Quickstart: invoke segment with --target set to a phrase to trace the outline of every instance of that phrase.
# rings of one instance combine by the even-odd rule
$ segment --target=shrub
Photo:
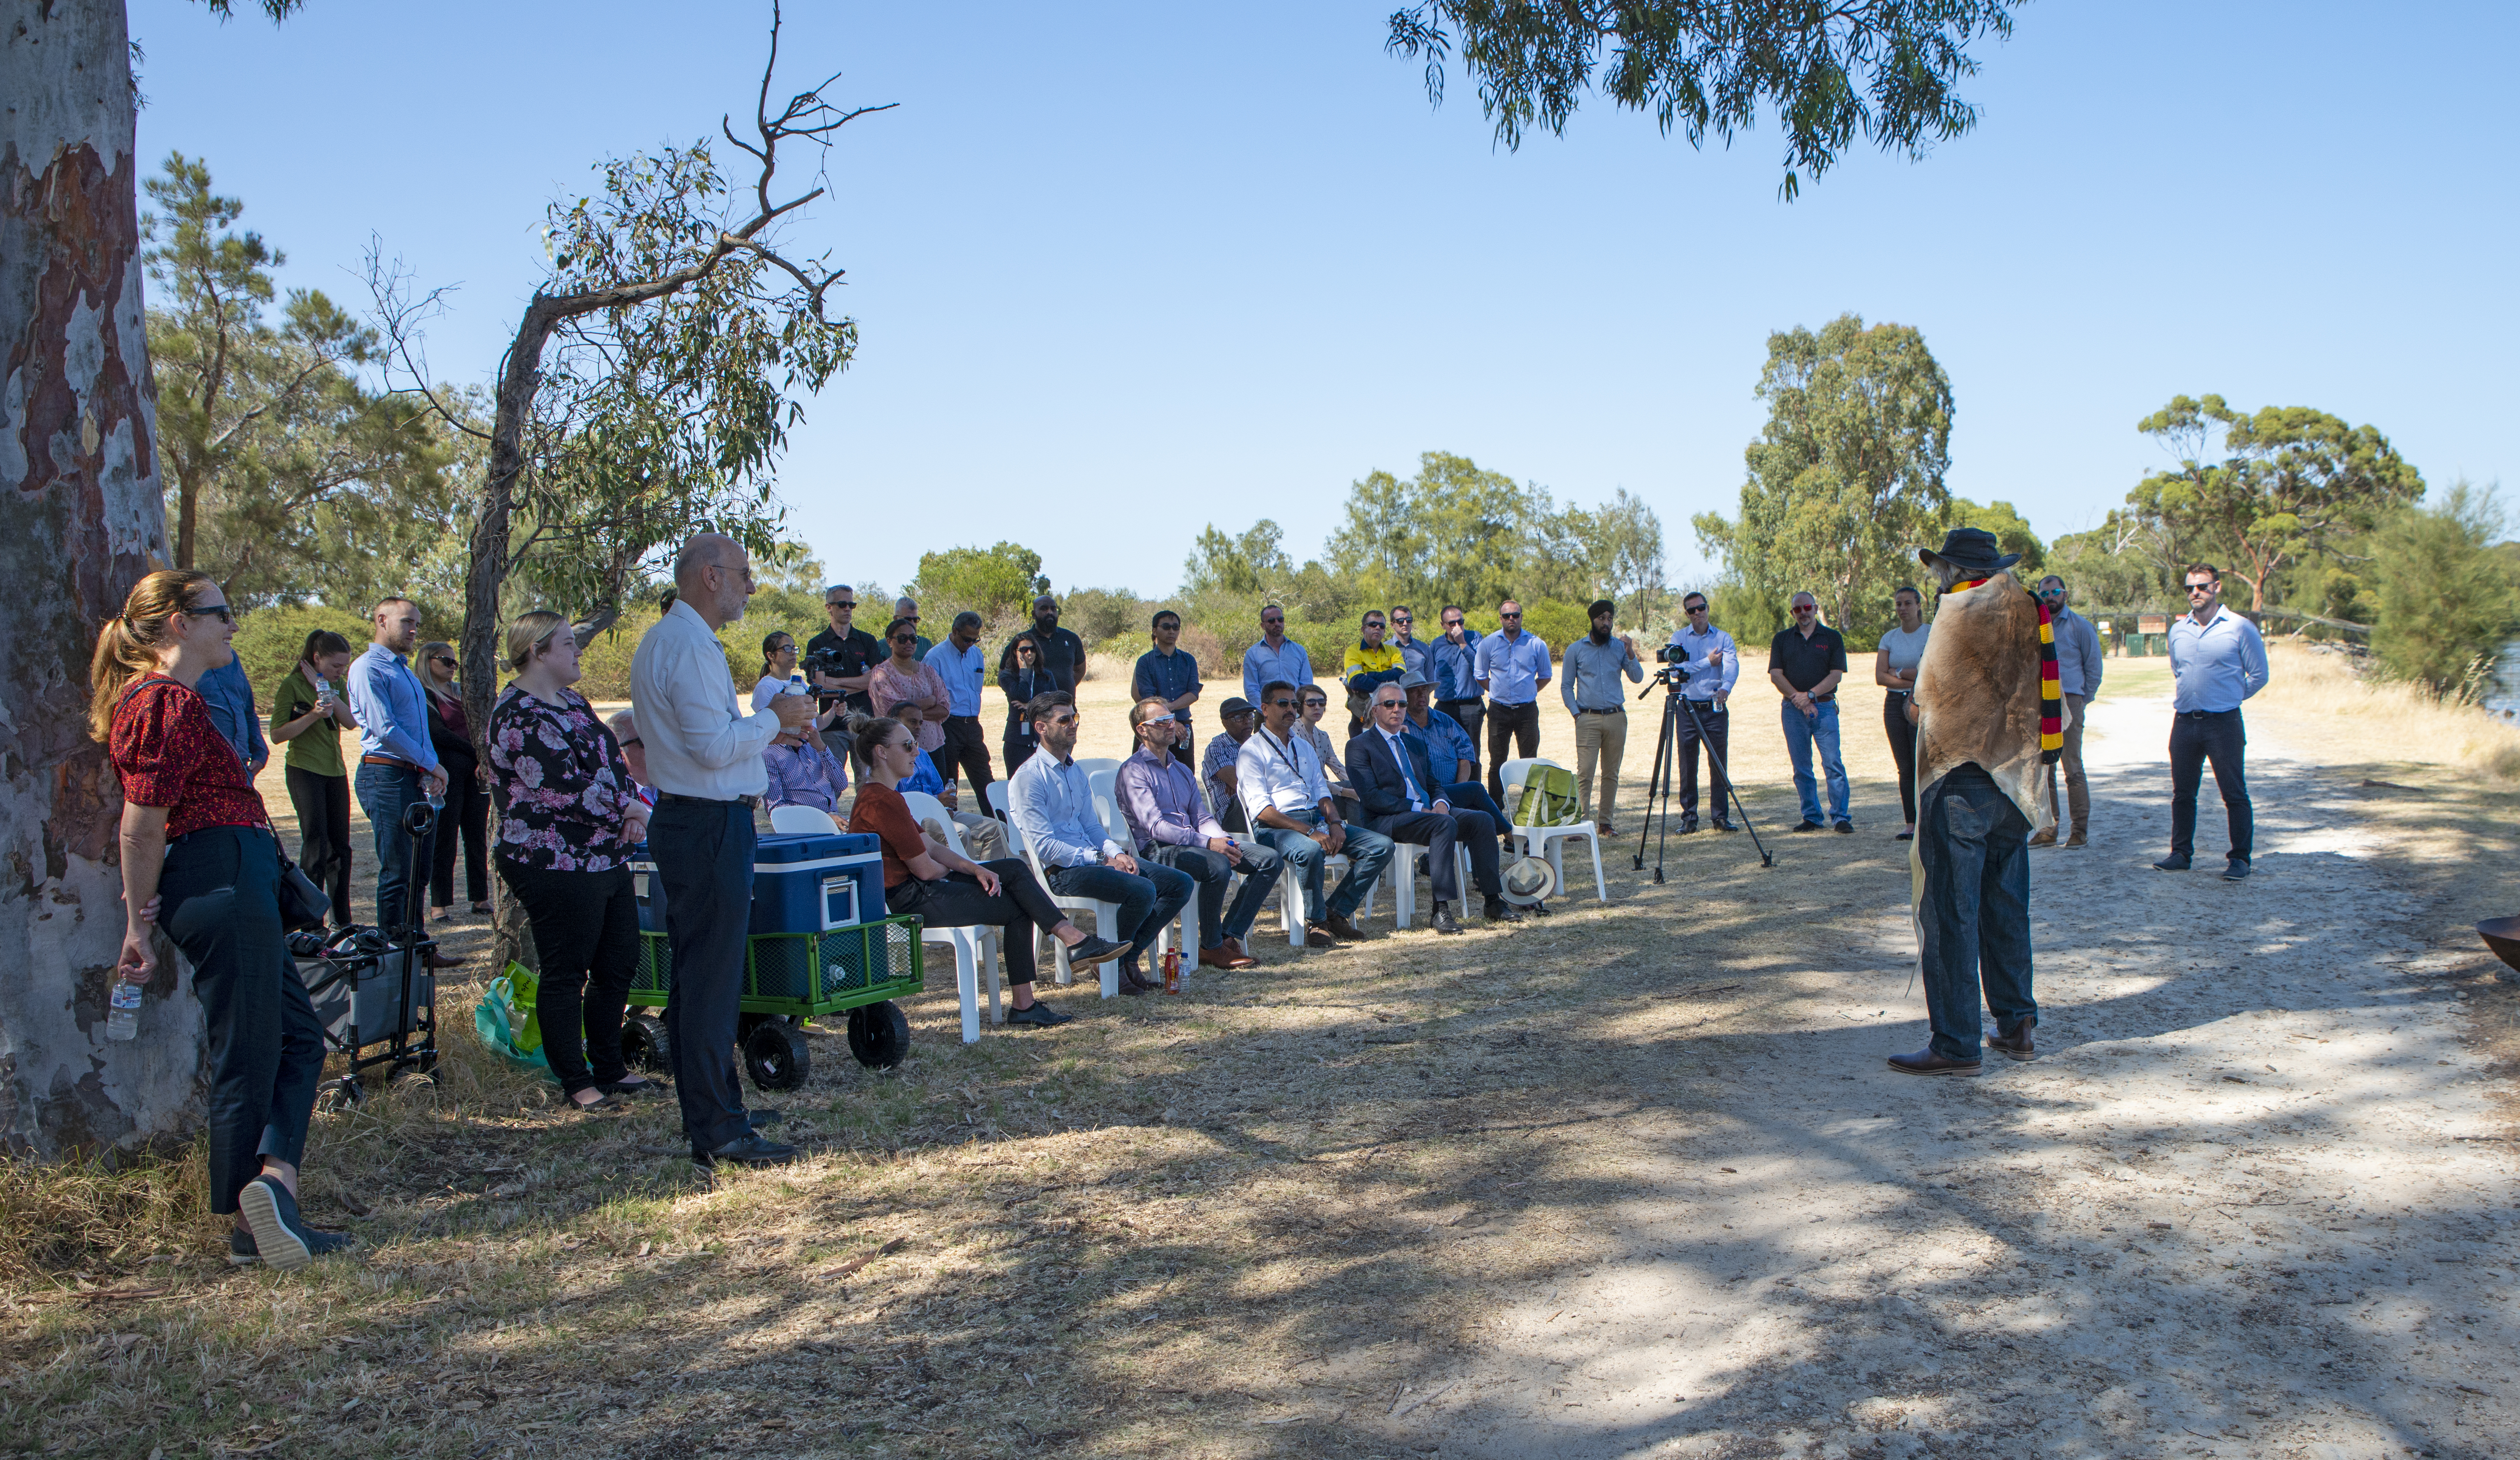
[[[2504,557],[2491,545],[2503,526],[2503,516],[2491,491],[2477,492],[2462,480],[2452,487],[2438,507],[2401,512],[2372,534],[2378,616],[2372,647],[2386,675],[2418,684],[2440,697],[2472,702],[2490,681],[2491,668],[2520,617],[2520,597]]]

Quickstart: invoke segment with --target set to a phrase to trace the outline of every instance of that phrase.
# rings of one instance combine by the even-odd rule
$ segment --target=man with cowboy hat
[[[1920,551],[1919,560],[1938,576],[1941,592],[1933,634],[1925,646],[1909,710],[1917,725],[1917,826],[1912,848],[1912,902],[1931,1034],[1927,1048],[1888,1058],[1891,1070],[1915,1075],[1977,1075],[1982,1068],[1980,999],[1995,1016],[1996,1033],[1983,1042],[2015,1061],[2032,1059],[2037,1008],[2033,995],[2027,844],[2035,827],[2054,824],[2041,789],[2055,702],[2046,611],[2006,570],[2018,560],[1983,529],[1964,527],[1949,531],[1940,552]]]

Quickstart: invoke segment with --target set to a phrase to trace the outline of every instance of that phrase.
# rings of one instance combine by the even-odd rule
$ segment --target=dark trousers
[[[1504,791],[1501,779],[1501,767],[1508,759],[1536,757],[1540,743],[1539,707],[1536,701],[1522,705],[1489,704],[1486,716],[1489,764],[1486,780],[1491,796],[1501,800]]]
[[[967,808],[983,815],[989,814],[985,792],[993,777],[983,730],[976,716],[949,715],[941,722],[945,746],[931,756],[941,777],[950,783],[960,779],[968,781],[973,793],[972,798],[965,803]]]
[[[260,828],[217,827],[192,833],[168,844],[161,874],[159,925],[193,966],[192,982],[205,1019],[209,1090],[206,1115],[210,1209],[220,1214],[236,1212],[238,1192],[259,1173],[264,1155],[294,1165],[301,1163],[324,1059],[322,1028],[285,945],[277,899],[278,845],[271,832]]]
[[[1458,810],[1477,810],[1485,813],[1500,833],[1508,826],[1507,818],[1497,802],[1479,783],[1472,781],[1446,785],[1438,788],[1438,795]]]
[[[1884,714],[1885,733],[1898,769],[1901,798],[1905,823],[1912,826],[1916,818],[1915,794],[1915,755],[1918,727],[1908,722],[1906,711],[1912,700],[1907,693],[1892,691],[1885,698]]]
[[[1479,699],[1439,702],[1434,707],[1438,711],[1446,714],[1464,730],[1473,749],[1482,744],[1481,731],[1485,717],[1486,706],[1484,701]],[[1478,773],[1474,762],[1472,772],[1474,779]]]
[[[1116,924],[1120,937],[1130,945],[1118,958],[1123,971],[1137,972],[1141,954],[1153,945],[1160,932],[1189,901],[1196,886],[1189,875],[1159,863],[1140,860],[1138,875],[1123,873],[1105,864],[1057,868],[1049,871],[1050,887],[1062,896],[1091,898],[1117,904]]]
[[[1730,709],[1719,709],[1710,703],[1685,700],[1675,710],[1678,717],[1675,727],[1678,791],[1684,815],[1694,815],[1699,805],[1698,758],[1701,743],[1704,748],[1708,771],[1712,820],[1722,821],[1728,818],[1730,785],[1723,767],[1729,763]]]
[[[488,902],[489,892],[485,849],[490,795],[476,780],[470,766],[461,762],[450,765],[450,779],[438,827],[434,833],[430,876],[430,906],[441,908],[452,906],[453,870],[460,837],[466,867],[468,901],[478,905]]]
[[[661,797],[652,818],[649,843],[666,900],[666,925],[671,951],[671,978],[666,1015],[672,1069],[686,1135],[697,1154],[703,1154],[749,1133],[733,1052],[743,983],[756,834],[751,809],[741,801],[716,802]]]
[[[628,1073],[619,1041],[628,991],[636,971],[639,932],[633,875],[625,865],[604,872],[559,871],[522,867],[501,859],[499,877],[522,904],[530,923],[540,971],[536,1007],[547,1062],[566,1093],[619,1081]]]
[[[1921,966],[1934,1052],[1950,1059],[1981,1060],[1980,991],[2002,1032],[2035,1014],[2029,910],[2028,819],[1984,770],[1972,763],[1953,769],[1934,786],[1921,806],[1915,845],[1926,878],[1917,919],[1921,936]]]
[[[331,776],[293,766],[285,768],[285,781],[300,831],[299,868],[331,898],[331,921],[336,928],[355,921],[350,902],[352,862],[348,776]]]
[[[1203,845],[1164,844],[1141,854],[1141,861],[1154,861],[1190,877],[1195,883],[1199,909],[1199,945],[1202,950],[1216,950],[1227,937],[1239,941],[1249,933],[1282,865],[1278,853],[1264,845],[1243,845],[1238,869],[1221,853]],[[1226,909],[1226,894],[1238,870],[1244,880],[1229,913]]]
[[[1484,811],[1457,807],[1447,814],[1430,811],[1406,813],[1379,819],[1375,829],[1394,843],[1426,846],[1433,896],[1438,902],[1455,902],[1461,899],[1455,845],[1465,846],[1470,856],[1473,884],[1484,896],[1494,898],[1501,894],[1496,822]],[[1404,863],[1403,876],[1415,876]]]
[[[417,770],[385,765],[360,764],[355,777],[356,798],[372,825],[379,864],[376,927],[391,931],[413,927],[411,900],[433,856],[433,836],[415,839],[404,828],[402,818],[407,806],[426,801]]]
[[[2253,807],[2245,783],[2245,729],[2240,709],[2177,715],[2168,741],[2173,784],[2171,851],[2177,856],[2192,856],[2197,805],[2203,767],[2209,759],[2228,817],[2231,858],[2247,860],[2253,856]]]
[[[931,883],[914,878],[886,891],[887,910],[894,915],[916,914],[934,927],[995,927],[1004,931],[999,944],[1010,983],[1020,986],[1032,983],[1036,977],[1035,949],[1036,930],[1053,928],[1066,920],[1021,858],[1010,858],[980,864],[998,876],[1002,888],[995,896],[984,891],[975,877],[957,871]]]

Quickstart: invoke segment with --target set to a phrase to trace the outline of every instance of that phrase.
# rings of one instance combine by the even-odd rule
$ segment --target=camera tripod
[[[1663,862],[1669,835],[1670,798],[1673,785],[1679,725],[1684,714],[1700,742],[1706,745],[1707,758],[1757,850],[1763,867],[1774,867],[1774,856],[1759,839],[1722,756],[1706,737],[1696,703],[1680,693],[1680,684],[1667,676],[1673,671],[1665,670],[1638,698],[1649,696],[1658,682],[1666,689],[1666,698],[1634,868],[1643,870],[1645,843],[1652,835],[1658,798],[1660,802],[1661,839],[1655,844],[1654,884],[1665,882]]]

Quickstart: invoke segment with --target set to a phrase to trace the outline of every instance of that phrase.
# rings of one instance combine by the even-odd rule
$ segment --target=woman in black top
[[[434,641],[422,647],[423,684],[428,693],[431,746],[448,777],[440,826],[433,840],[433,862],[430,875],[431,919],[444,922],[451,917],[453,868],[459,832],[466,859],[467,887],[472,912],[490,912],[485,848],[487,815],[490,804],[488,770],[480,765],[470,732],[457,674],[459,664],[451,644]]]
[[[1041,667],[1040,645],[1028,631],[1017,635],[1010,646],[1007,659],[1001,664],[998,682],[1008,701],[1008,717],[1002,747],[1008,779],[1038,747],[1030,721],[1024,713],[1025,706],[1035,696],[1060,688],[1054,673]]]

